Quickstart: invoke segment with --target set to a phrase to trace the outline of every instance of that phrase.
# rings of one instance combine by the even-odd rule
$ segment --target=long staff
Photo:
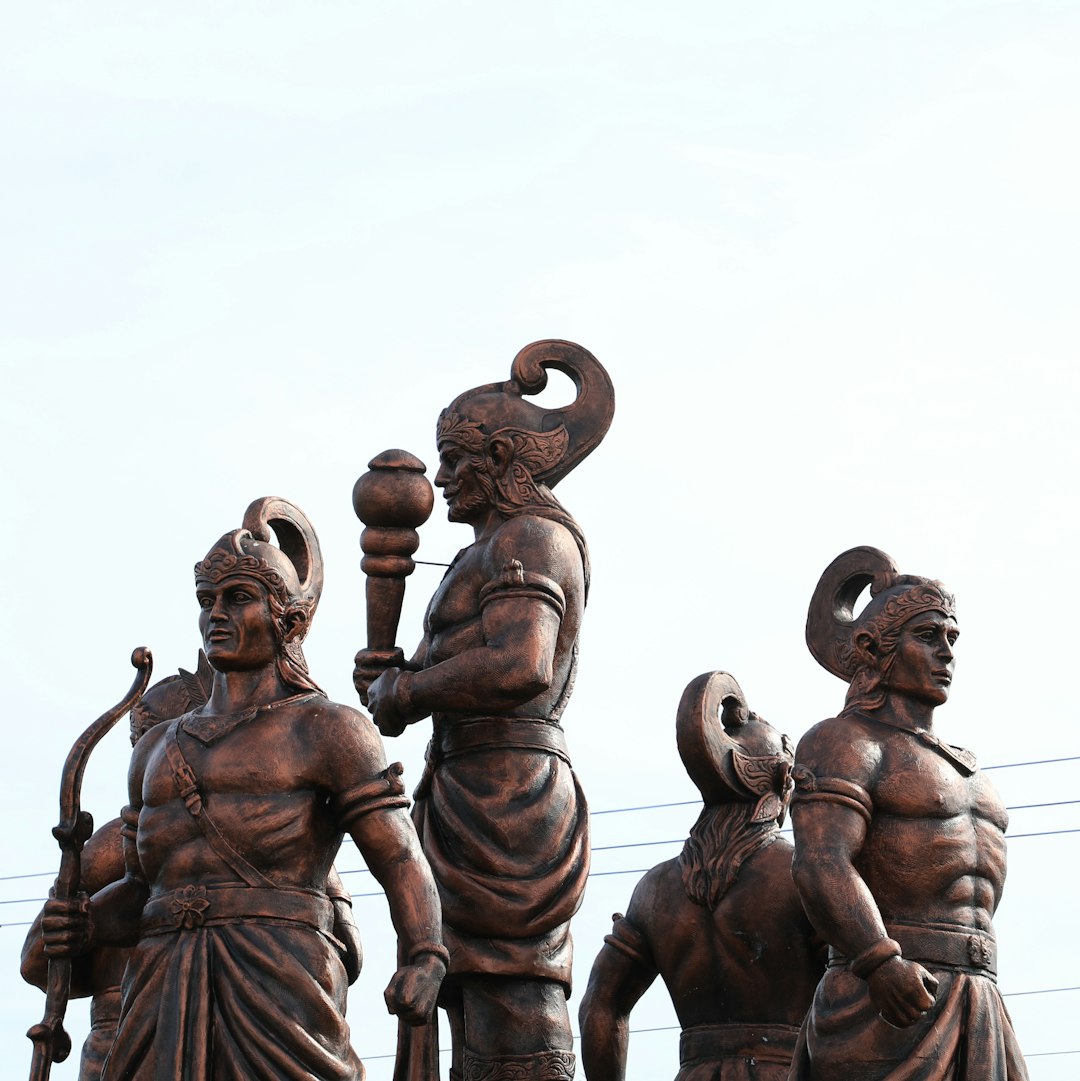
[[[53,895],[59,900],[69,901],[78,894],[81,878],[81,851],[94,830],[92,816],[80,807],[83,775],[92,750],[121,717],[131,709],[146,690],[152,670],[152,655],[146,647],[137,647],[132,654],[131,663],[138,671],[130,689],[124,699],[93,722],[77,740],[68,755],[62,773],[60,793],[60,821],[52,831],[63,853]],[[34,1045],[30,1081],[48,1081],[52,1063],[65,1061],[71,1051],[71,1038],[62,1026],[69,998],[71,978],[71,958],[49,958],[44,1019],[26,1033]]]

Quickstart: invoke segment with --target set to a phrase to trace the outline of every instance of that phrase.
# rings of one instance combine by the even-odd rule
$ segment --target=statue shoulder
[[[516,560],[522,564],[526,572],[539,572],[555,578],[565,585],[567,579],[581,578],[583,574],[581,554],[574,536],[568,527],[556,520],[531,514],[522,514],[508,519],[495,531],[487,545],[485,564],[488,572],[493,575],[502,572],[509,561]]]
[[[385,768],[385,756],[381,737],[372,720],[364,713],[352,707],[321,698],[316,706],[311,706],[304,721],[306,730],[305,736],[312,744],[320,749],[332,771],[343,770],[352,775],[357,769],[378,772]]]
[[[667,926],[674,913],[687,899],[682,883],[682,874],[678,858],[673,858],[656,865],[647,871],[635,886],[627,912],[627,918],[647,937],[655,930],[659,930]]]
[[[815,725],[800,739],[795,756],[796,783],[809,776],[841,778],[866,788],[871,787],[876,780],[882,762],[883,748],[880,733],[852,718],[840,716],[824,720]]]

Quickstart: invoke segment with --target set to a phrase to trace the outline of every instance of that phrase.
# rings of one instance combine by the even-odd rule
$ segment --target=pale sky
[[[0,1079],[25,1077],[44,997],[16,973],[22,938],[60,861],[53,838],[60,766],[74,739],[129,686],[131,648],[151,646],[160,676],[194,664],[198,642],[191,567],[258,495],[279,494],[304,507],[322,538],[327,582],[307,651],[314,676],[336,699],[353,704],[352,655],[364,642],[363,579],[350,486],[376,452],[401,445],[435,466],[435,417],[463,389],[506,377],[516,350],[538,337],[576,339],[607,365],[619,402],[609,438],[557,491],[587,533],[595,569],[576,692],[564,719],[575,766],[594,811],[694,800],[674,744],[674,711],[685,683],[711,668],[733,672],[756,709],[794,738],[841,707],[845,687],[815,664],[802,640],[807,604],[821,570],[844,548],[869,543],[890,552],[904,571],[941,578],[957,592],[961,631],[955,692],[936,717],[940,733],[990,766],[1080,756],[1072,682],[1076,664],[1069,570],[1078,552],[1077,202],[1080,9],[1068,2],[734,3],[204,3],[34,3],[8,11],[0,47],[1,360],[4,374],[3,564],[11,571],[3,644],[8,705],[2,782],[7,820],[0,871],[0,904]],[[1073,918],[1080,896],[1080,833],[1022,836],[1080,828],[1077,805],[1012,811],[1009,881],[997,919],[1001,980],[1034,1081],[1074,1079],[1080,1053],[1077,992],[1025,994],[1077,985]],[[640,874],[677,851],[698,810],[691,805],[594,817],[594,874],[576,923],[575,1014],[593,957]],[[385,900],[356,898],[367,959],[348,1012],[371,1081],[390,1079],[395,1027],[381,1003],[394,952]],[[1008,806],[1080,800],[1074,762],[993,771]],[[84,804],[104,823],[125,801],[126,737],[123,724],[98,749],[87,773]],[[633,1034],[628,1077],[648,1081],[676,1073],[678,1032]],[[446,522],[441,503],[423,531],[419,558],[447,562],[471,534]],[[408,585],[400,644],[411,650],[439,571],[421,567]],[[673,1027],[674,1011],[659,984],[631,1015],[632,1030]],[[386,748],[415,785],[428,732],[423,724]],[[69,1025],[78,1046],[86,1032],[86,1003],[72,1003]],[[370,875],[348,874],[356,893],[372,892]],[[75,1078],[75,1054],[52,1077]],[[339,866],[360,868],[350,844]]]

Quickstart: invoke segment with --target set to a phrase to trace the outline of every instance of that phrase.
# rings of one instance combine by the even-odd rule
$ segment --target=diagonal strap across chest
[[[164,741],[165,755],[179,795],[188,811],[213,850],[249,887],[277,888],[275,883],[265,876],[246,859],[222,833],[209,813],[200,790],[198,777],[184,756],[179,744],[179,719],[169,724]]]

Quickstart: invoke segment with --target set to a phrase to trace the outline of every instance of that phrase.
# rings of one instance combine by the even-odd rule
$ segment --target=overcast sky
[[[0,48],[0,209],[6,598],[3,856],[0,887],[0,906],[0,1013],[6,1077],[25,1076],[44,997],[17,977],[18,949],[60,858],[52,839],[60,766],[77,734],[129,686],[131,648],[151,646],[160,676],[195,663],[198,640],[191,567],[257,496],[277,493],[304,507],[322,538],[327,582],[307,651],[316,680],[350,704],[352,654],[364,643],[363,580],[350,486],[376,452],[401,445],[433,465],[436,415],[461,390],[507,376],[515,351],[537,337],[576,339],[608,366],[619,402],[609,438],[557,491],[587,533],[595,567],[576,694],[564,718],[575,765],[595,811],[694,800],[674,744],[674,711],[685,683],[710,668],[733,672],[756,709],[795,738],[843,705],[844,685],[815,665],[802,640],[807,604],[821,570],[856,543],[885,548],[905,571],[939,577],[957,592],[961,633],[954,696],[937,716],[940,733],[992,766],[1080,755],[1074,694],[1077,435],[1077,212],[1080,10],[1069,2],[739,3],[206,3],[182,3],[28,3],[8,12]],[[1067,806],[1012,811],[1009,881],[997,919],[1003,988],[1035,1081],[1075,1078],[1080,1050],[1074,1024],[1080,993],[1017,994],[1075,985],[1080,833],[1019,836],[1080,828],[1080,810]],[[395,1030],[380,1001],[394,953],[384,899],[356,898],[368,958],[348,1015],[371,1081],[390,1079]],[[639,871],[677,853],[696,806],[597,815],[594,845],[667,844],[596,851],[595,872]],[[576,1010],[592,959],[639,874],[595,874],[576,922]],[[1001,769],[991,774],[1010,807],[1079,799],[1075,762]],[[126,734],[122,725],[99,747],[86,776],[85,803],[103,823],[125,802]],[[629,1077],[647,1081],[676,1073],[677,1031],[633,1035]],[[446,522],[441,503],[423,531],[419,558],[446,563],[472,534]],[[400,643],[410,650],[439,570],[421,567],[409,582]],[[675,1025],[665,990],[654,988],[631,1017],[632,1030]],[[413,731],[387,747],[417,781],[427,731]],[[80,1043],[87,1025],[84,1003],[72,1004],[71,1029]],[[345,876],[358,894],[372,892],[370,875]],[[75,1056],[52,1076],[75,1078]],[[350,844],[339,866],[360,869]]]

